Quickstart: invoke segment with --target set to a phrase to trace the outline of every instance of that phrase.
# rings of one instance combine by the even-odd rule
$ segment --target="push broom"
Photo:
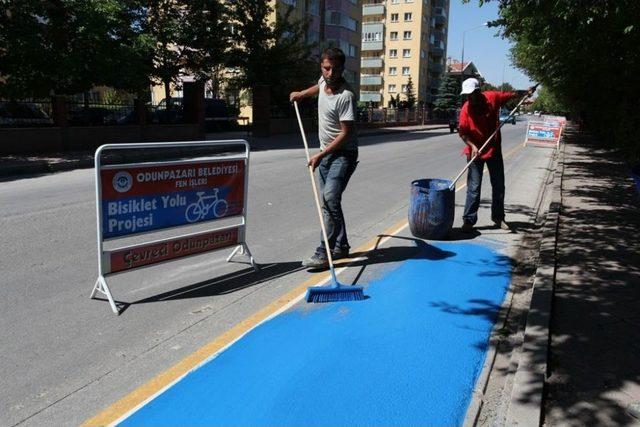
[[[363,288],[359,286],[344,285],[339,283],[336,276],[331,251],[321,210],[319,198],[313,169],[309,164],[308,168],[311,179],[315,203],[317,210],[321,227],[323,239],[328,260],[332,281],[332,285],[322,286],[312,286],[307,289],[306,297],[306,301],[315,303],[326,302],[351,301],[364,300]],[[308,145],[297,102],[298,101],[294,101],[294,105],[298,122],[302,136],[307,160],[308,163],[310,158]]]

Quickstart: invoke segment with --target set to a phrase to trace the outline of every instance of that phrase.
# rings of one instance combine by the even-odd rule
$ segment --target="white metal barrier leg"
[[[110,291],[103,276],[99,276],[95,284],[92,292],[90,297],[92,300],[98,291],[106,296],[112,309],[115,314],[119,315],[120,313],[117,307]]]
[[[255,262],[255,261],[246,243],[243,242],[238,245],[227,259],[227,262],[231,261],[231,260],[238,252],[242,255],[246,255],[249,259],[249,261],[255,272],[259,271],[259,268]]]
[[[238,251],[243,249],[243,247],[242,245],[238,245],[229,256],[227,259],[227,262],[229,262],[235,255]]]
[[[248,247],[244,241],[242,244],[243,248],[243,252],[247,255],[252,266],[255,272],[259,271],[259,268],[255,262],[255,261]]]

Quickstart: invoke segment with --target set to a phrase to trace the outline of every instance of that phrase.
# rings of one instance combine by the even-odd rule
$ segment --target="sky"
[[[494,27],[490,28],[481,25],[486,22],[498,19],[498,1],[490,1],[479,8],[477,0],[473,0],[463,5],[461,0],[450,0],[449,25],[447,56],[457,60],[461,60],[463,35],[465,31],[464,42],[464,56],[465,62],[472,61],[487,81],[497,86],[503,82],[509,82],[517,89],[525,89],[533,84],[529,78],[511,64],[509,57],[509,42],[497,36],[498,28]]]

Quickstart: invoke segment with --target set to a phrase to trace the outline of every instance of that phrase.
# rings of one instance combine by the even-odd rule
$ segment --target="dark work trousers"
[[[465,207],[463,217],[464,222],[475,224],[477,221],[477,214],[480,202],[482,177],[485,162],[489,171],[492,192],[491,217],[493,221],[498,222],[504,220],[504,197],[505,193],[504,176],[504,169],[502,153],[499,151],[494,153],[491,158],[484,160],[477,158],[470,166],[468,170],[467,181],[467,193]]]
[[[355,150],[351,151],[341,151],[332,153],[322,159],[318,167],[320,182],[320,195],[322,202],[322,212],[330,249],[347,249],[350,247],[348,241],[345,222],[341,202],[343,193],[351,176],[355,170],[358,163],[358,151]],[[323,254],[326,253],[323,239],[321,234],[321,243],[315,252]]]

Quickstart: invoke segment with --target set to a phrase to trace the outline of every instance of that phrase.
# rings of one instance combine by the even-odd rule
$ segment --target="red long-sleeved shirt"
[[[469,101],[465,102],[461,110],[459,118],[459,135],[468,139],[476,146],[480,148],[497,128],[499,123],[499,114],[501,106],[514,97],[517,93],[511,92],[486,91],[482,93],[483,99],[480,105],[472,109],[469,105]],[[484,160],[491,158],[496,152],[500,152],[501,148],[501,136],[499,131],[492,140],[482,152],[479,157]],[[471,153],[471,148],[466,145],[462,153],[467,155]]]

